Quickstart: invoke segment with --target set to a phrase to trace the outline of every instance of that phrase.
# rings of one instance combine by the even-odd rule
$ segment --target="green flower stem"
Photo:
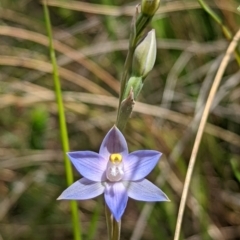
[[[108,235],[108,239],[111,240],[120,240],[121,226],[121,220],[118,222],[114,219],[111,213],[111,212],[105,202],[105,212],[107,225]]]
[[[146,27],[150,22],[151,21],[153,16],[151,16],[144,14],[140,13],[139,17],[137,18],[136,25],[136,41],[138,41],[142,34],[142,33]]]
[[[113,233],[112,240],[120,240],[121,226],[121,219],[118,223],[114,218],[113,223]]]
[[[128,53],[125,62],[123,72],[121,80],[121,85],[119,101],[118,114],[117,112],[118,119],[119,117],[120,111],[120,107],[123,99],[123,95],[125,91],[125,87],[126,87],[129,74],[130,70],[131,71],[133,56],[135,49],[139,40],[140,40],[142,33],[152,18],[152,16],[148,16],[140,13],[135,23],[134,22],[135,26],[134,27],[136,32],[131,34],[129,45]]]
[[[69,150],[68,132],[67,131],[65,116],[63,103],[61,91],[61,86],[59,78],[57,63],[54,50],[52,39],[52,34],[50,18],[48,9],[46,3],[44,3],[44,14],[46,23],[46,27],[49,39],[49,43],[50,55],[53,68],[53,75],[55,90],[56,99],[58,108],[59,116],[60,133],[61,135],[62,147],[64,152],[64,156],[65,168],[66,172],[67,184],[70,185],[73,183],[73,176],[71,164],[66,154]],[[72,220],[74,237],[75,240],[81,240],[81,233],[78,212],[78,207],[76,201],[71,201],[70,203],[72,216]]]
[[[117,116],[116,125],[122,132],[130,116],[134,106],[134,101],[137,97],[141,90],[142,86],[142,79],[141,77],[137,79],[130,78],[131,81],[129,83],[129,77],[132,70],[132,65],[134,53],[137,46],[142,36],[144,30],[151,20],[154,14],[157,9],[156,9],[155,9],[153,14],[149,15],[141,13],[137,16],[137,12],[133,19],[131,31],[130,36],[128,52],[125,62],[122,75],[120,92],[118,109]],[[108,232],[111,240],[120,240],[121,225],[121,221],[118,222],[112,217],[110,212],[106,210],[106,215],[108,228]],[[158,8],[159,4],[157,4],[157,8]]]
[[[111,212],[105,202],[105,212],[107,225],[108,235],[108,239],[111,240],[120,240],[121,226],[121,220],[118,222],[114,219],[111,213]]]
[[[199,3],[205,12],[207,12],[221,28],[224,35],[227,40],[230,41],[232,40],[233,36],[231,32],[228,28],[228,27],[224,25],[221,18],[203,1],[205,0],[198,0]],[[238,50],[236,49],[235,48],[234,55],[235,53],[235,58],[239,66],[240,66],[240,54]]]
[[[121,80],[121,86],[120,90],[119,103],[117,117],[119,117],[120,112],[120,108],[123,98],[123,96],[125,91],[125,87],[126,87],[129,74],[132,64],[133,55],[134,53],[135,47],[130,47],[129,45],[128,53],[125,61],[123,73]]]

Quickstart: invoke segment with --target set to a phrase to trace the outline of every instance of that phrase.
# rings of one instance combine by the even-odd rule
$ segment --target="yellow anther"
[[[122,162],[122,155],[117,153],[113,153],[115,154],[111,154],[109,160],[113,163],[118,163]]]

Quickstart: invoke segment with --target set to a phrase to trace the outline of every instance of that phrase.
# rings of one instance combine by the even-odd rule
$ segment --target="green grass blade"
[[[228,28],[228,27],[224,25],[221,18],[203,1],[205,0],[198,0],[199,3],[203,10],[211,16],[214,21],[220,26],[225,37],[228,41],[231,41],[233,36],[231,32]],[[240,66],[240,54],[238,50],[236,49],[234,53],[235,53],[235,58],[239,66]]]
[[[46,23],[46,27],[49,39],[49,42],[50,56],[53,68],[53,75],[55,90],[56,99],[58,108],[59,116],[59,121],[61,138],[64,155],[65,168],[66,172],[67,184],[70,185],[73,183],[73,176],[71,164],[66,154],[69,150],[69,145],[68,134],[66,124],[64,109],[61,91],[61,86],[58,71],[57,63],[53,46],[52,35],[51,25],[49,13],[48,9],[46,4],[44,2],[44,14]],[[74,239],[77,240],[81,240],[81,233],[78,213],[78,209],[76,201],[72,201],[70,202],[72,218],[73,229]]]

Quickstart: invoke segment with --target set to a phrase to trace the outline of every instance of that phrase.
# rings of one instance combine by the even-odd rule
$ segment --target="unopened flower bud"
[[[123,99],[127,98],[131,91],[133,92],[133,97],[135,101],[138,96],[143,86],[143,81],[142,77],[131,76],[127,83],[123,98]]]
[[[151,30],[143,40],[136,48],[134,53],[132,67],[132,71],[134,76],[141,77],[144,79],[147,75],[152,69],[154,65],[156,58],[156,41],[155,30]]]
[[[159,7],[160,3],[160,0],[142,0],[141,5],[141,11],[142,13],[147,15],[149,16],[153,16]]]

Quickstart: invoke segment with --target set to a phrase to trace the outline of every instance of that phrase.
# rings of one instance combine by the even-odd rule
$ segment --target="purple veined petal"
[[[128,147],[125,139],[123,135],[118,129],[115,125],[114,127],[110,129],[110,130],[104,138],[100,148],[99,154],[105,158],[107,158],[108,159],[110,154],[115,153],[119,153],[124,156],[123,157],[127,155],[128,153]]]
[[[153,202],[158,201],[170,201],[168,197],[166,196],[164,192],[163,192],[155,185],[146,179],[144,179],[134,182],[124,182],[124,184],[127,189],[128,195],[129,197],[139,201]]]
[[[108,160],[102,157],[97,153],[90,151],[78,151],[76,152],[71,152],[67,153],[72,163],[79,173],[84,177],[90,180],[95,181],[102,181],[106,180],[106,175],[105,173],[108,161]]]
[[[85,178],[83,178],[75,182],[71,185],[64,191],[62,193],[58,198],[57,200],[67,199],[68,200],[81,200],[90,199],[98,196],[104,192],[105,186],[100,182],[94,182],[89,180]]]
[[[104,195],[106,203],[113,215],[117,222],[118,221],[121,219],[121,218],[125,210],[127,204],[128,198],[126,189],[123,184],[122,182],[115,182],[113,183],[108,183],[106,184],[105,193]]]
[[[127,180],[134,181],[142,179],[146,177],[153,169],[156,165],[160,158],[162,154],[160,152],[152,150],[141,150],[130,153],[126,158],[125,158],[123,163],[124,165],[124,175],[123,180]]]

